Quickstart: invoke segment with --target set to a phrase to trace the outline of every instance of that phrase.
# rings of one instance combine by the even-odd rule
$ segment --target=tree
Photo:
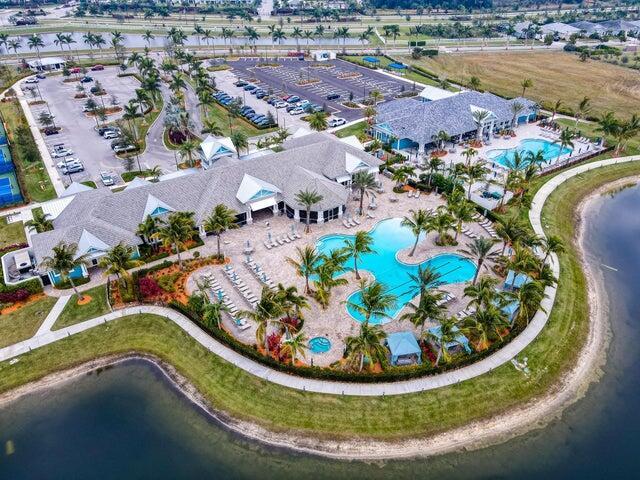
[[[158,225],[156,219],[148,214],[144,221],[138,225],[138,230],[137,228],[136,234],[142,239],[143,243],[147,245],[155,239],[155,235],[158,230]],[[154,248],[155,248],[155,243],[153,244]]]
[[[561,99],[558,99],[554,104],[553,108],[552,109],[552,115],[550,119],[550,120],[552,123],[555,119],[556,115],[559,111],[562,106],[562,102],[563,103]]]
[[[434,331],[428,331],[425,336],[428,339],[438,345],[438,353],[435,365],[438,366],[441,358],[447,363],[450,361],[449,346],[453,344],[459,344],[458,338],[460,334],[457,324],[457,319],[454,317],[444,317],[439,319],[439,328]]]
[[[310,246],[305,246],[304,248],[296,247],[297,259],[287,257],[286,261],[296,269],[296,274],[305,279],[305,294],[310,294],[309,280],[310,276],[314,273],[320,260],[320,256],[315,248]]]
[[[238,312],[238,317],[249,319],[257,323],[256,336],[256,343],[264,345],[267,354],[269,354],[269,348],[267,340],[268,339],[267,332],[269,326],[277,322],[284,312],[280,303],[278,300],[276,292],[265,286],[262,290],[260,299],[257,304],[255,310],[246,310]]]
[[[443,160],[440,157],[432,156],[427,164],[427,168],[429,172],[428,177],[428,187],[431,188],[433,174],[437,172],[444,164]]]
[[[450,242],[448,232],[450,230],[454,227],[454,219],[445,207],[439,207],[432,219],[431,224],[431,229],[436,231],[438,234],[438,238],[437,243],[440,245],[445,245]]]
[[[215,323],[218,329],[221,329],[222,316],[222,312],[229,312],[229,307],[221,302],[212,302],[207,304],[204,308],[203,314],[202,316],[204,325],[208,328],[212,328]]]
[[[356,279],[360,280],[360,277],[357,264],[361,256],[365,254],[375,253],[371,247],[374,241],[370,233],[363,231],[357,231],[353,238],[345,240],[346,251],[353,260],[355,275]]]
[[[524,97],[525,93],[527,88],[531,88],[533,86],[533,82],[532,80],[528,78],[524,78],[521,83],[520,85],[522,88],[522,92],[521,96]]]
[[[422,209],[410,210],[410,216],[404,216],[401,222],[401,225],[410,229],[416,238],[412,249],[408,257],[413,257],[422,233],[430,232],[433,219],[433,215],[426,210]]]
[[[327,115],[323,112],[315,112],[308,116],[309,125],[312,130],[319,131],[326,130],[327,126]]]
[[[417,327],[421,327],[421,333],[427,320],[436,320],[440,318],[446,309],[443,301],[444,293],[436,289],[442,284],[441,275],[438,271],[427,266],[425,267],[419,266],[416,274],[409,274],[412,284],[412,288],[410,292],[414,297],[418,295],[418,304],[409,303],[406,305],[411,311],[403,315],[401,319],[410,321]]]
[[[237,219],[237,212],[223,204],[217,204],[214,208],[211,214],[207,218],[203,224],[205,231],[212,233],[216,236],[217,244],[217,256],[220,260],[225,258],[221,251],[220,240],[222,234],[228,230],[238,228]]]
[[[488,172],[485,162],[479,161],[475,163],[466,167],[464,172],[464,176],[468,183],[467,197],[470,201],[471,193],[471,189],[474,182],[484,179]]]
[[[504,217],[498,220],[495,227],[496,233],[502,238],[504,243],[500,255],[504,255],[506,248],[523,239],[526,235],[526,228],[521,220],[514,215]]]
[[[572,141],[575,135],[569,128],[564,128],[561,132],[559,137],[557,141],[560,145],[560,146],[556,160],[558,162],[566,146],[572,148],[574,147],[573,141]]]
[[[492,239],[484,237],[480,237],[472,240],[471,242],[466,244],[466,249],[461,249],[461,253],[471,260],[476,264],[476,271],[473,279],[472,284],[476,283],[479,274],[482,268],[486,268],[485,261],[495,261],[497,258],[497,251],[492,250],[496,242]]]
[[[368,324],[373,317],[384,317],[388,316],[386,311],[395,306],[396,296],[388,292],[388,288],[382,283],[375,281],[369,282],[363,278],[360,282],[360,289],[358,301],[356,302],[347,301],[348,306],[355,310],[364,317],[364,323]]]
[[[107,251],[107,253],[99,260],[99,266],[105,270],[105,274],[108,276],[115,274],[120,283],[123,279],[127,282],[129,275],[127,270],[136,266],[143,264],[143,262],[132,258],[135,252],[134,248],[121,242]]]
[[[244,149],[248,149],[249,145],[247,135],[242,132],[236,131],[230,134],[230,139],[236,150],[238,158],[240,157],[240,152]]]
[[[42,233],[48,231],[53,230],[53,223],[50,219],[51,215],[44,213],[42,209],[33,209],[32,212],[33,219],[26,222],[25,224],[26,226],[34,228],[38,233]]]
[[[186,157],[187,159],[186,163],[189,167],[193,167],[194,163],[193,159],[193,155],[197,150],[199,146],[195,140],[189,138],[178,146],[178,150],[180,153],[182,158]]]
[[[518,114],[525,108],[524,104],[521,103],[517,101],[516,101],[511,104],[512,117],[511,124],[511,128],[513,129],[515,128]]]
[[[471,299],[466,307],[473,307],[477,309],[485,308],[495,304],[496,302],[500,300],[498,290],[499,281],[496,278],[485,275],[479,277],[478,282],[466,286],[464,289],[464,297]]]
[[[158,231],[153,235],[166,247],[175,249],[177,255],[180,268],[182,271],[183,267],[181,256],[181,251],[193,237],[196,230],[192,212],[174,212],[169,214],[166,219],[160,220]]]
[[[585,117],[591,110],[591,106],[590,99],[585,96],[579,103],[576,111],[574,115],[575,115],[576,120],[575,124],[575,128],[578,128],[579,123],[580,119]]]
[[[453,197],[453,200],[447,206],[449,212],[453,217],[456,224],[454,239],[457,242],[458,237],[461,232],[462,228],[464,222],[469,222],[473,220],[473,215],[475,212],[475,208],[473,204],[462,196]]]
[[[372,326],[365,322],[360,325],[360,331],[358,336],[350,336],[345,339],[348,365],[354,366],[358,365],[358,371],[362,371],[365,361],[371,365],[377,361],[383,361],[386,356],[386,350],[381,342],[386,338],[386,334],[379,326],[375,325]]]
[[[28,37],[27,42],[29,49],[35,49],[36,51],[39,62],[41,62],[40,49],[40,48],[45,46],[44,42],[40,36],[36,34],[32,34],[32,35]]]
[[[528,325],[529,322],[538,309],[545,310],[540,307],[541,303],[546,296],[544,292],[544,284],[538,280],[533,280],[524,284],[517,290],[513,292],[509,292],[508,296],[518,301],[519,305],[516,319]]]
[[[472,112],[472,117],[477,126],[477,130],[476,139],[478,141],[482,141],[484,126],[485,121],[493,114],[487,110],[479,109]]]
[[[305,334],[301,332],[296,335],[292,336],[284,341],[282,345],[281,351],[291,357],[291,361],[294,366],[296,359],[299,355],[306,359],[306,351],[308,348],[307,344],[308,342],[308,338]]]
[[[359,215],[364,215],[364,200],[365,194],[368,198],[371,195],[375,196],[375,189],[379,186],[375,176],[373,173],[362,170],[353,174],[351,178],[351,187],[357,191],[360,197],[360,206],[358,210]]]
[[[80,301],[84,300],[83,295],[78,291],[73,279],[70,275],[72,271],[79,267],[88,266],[89,260],[87,254],[77,255],[78,245],[71,243],[69,244],[62,241],[52,248],[52,256],[45,256],[41,264],[44,269],[58,273],[63,281],[68,280],[74,292],[78,297]]]
[[[468,82],[468,85],[470,89],[477,91],[479,91],[481,86],[481,82],[479,78],[475,76],[471,76]]]
[[[311,231],[310,226],[310,216],[311,208],[316,204],[323,200],[324,197],[315,190],[304,189],[300,191],[295,194],[294,198],[299,205],[305,208],[306,212],[305,225],[305,233],[309,233]]]
[[[483,325],[484,330],[495,333],[502,342],[503,336],[502,332],[510,326],[505,312],[500,308],[494,305],[478,310],[472,315],[475,321]]]

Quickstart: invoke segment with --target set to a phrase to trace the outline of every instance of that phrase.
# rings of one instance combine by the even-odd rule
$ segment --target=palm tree
[[[500,255],[504,255],[507,246],[511,246],[516,242],[522,239],[526,236],[526,228],[520,220],[515,216],[507,216],[509,217],[504,217],[498,220],[495,227],[496,232],[503,240],[503,247]]]
[[[44,257],[41,265],[44,269],[58,273],[62,280],[68,279],[71,286],[74,292],[78,297],[80,301],[84,300],[83,295],[78,291],[73,279],[70,275],[76,268],[89,265],[88,254],[77,255],[77,244],[68,244],[63,241],[52,248],[53,255]]]
[[[203,128],[201,133],[207,133],[218,137],[223,135],[224,131],[222,127],[218,124],[216,120],[209,118],[205,118],[202,123],[203,123]]]
[[[348,239],[345,241],[346,251],[353,260],[355,275],[356,279],[360,280],[360,278],[357,263],[361,256],[365,254],[375,253],[373,249],[371,248],[374,241],[370,233],[363,231],[359,231],[354,235],[353,239]]]
[[[435,365],[438,366],[441,358],[447,363],[450,361],[449,347],[450,345],[459,343],[458,338],[460,334],[457,324],[457,319],[454,317],[444,317],[439,319],[439,328],[435,331],[428,331],[425,336],[426,338],[431,340],[438,345],[438,353]]]
[[[284,314],[281,304],[278,300],[276,292],[265,286],[262,290],[261,297],[254,310],[247,310],[238,312],[238,317],[249,319],[257,323],[256,336],[256,343],[263,344],[268,356],[269,352],[267,331],[269,326],[277,322],[280,317]]]
[[[212,233],[216,236],[217,244],[217,256],[220,260],[225,258],[221,251],[220,240],[222,234],[228,230],[238,228],[237,219],[237,212],[223,204],[219,204],[214,207],[212,212],[206,220],[205,220],[203,225],[206,232]]]
[[[476,271],[473,279],[472,284],[476,283],[479,274],[483,266],[486,268],[485,261],[495,261],[497,258],[497,251],[492,250],[496,242],[492,239],[484,237],[479,237],[466,244],[466,249],[461,249],[460,252],[471,260],[476,264]]]
[[[431,186],[433,174],[437,172],[444,164],[443,160],[440,157],[432,156],[427,164],[427,168],[429,172],[428,179],[428,187],[430,188]]]
[[[557,141],[560,145],[560,146],[556,160],[558,162],[562,154],[565,147],[569,147],[573,149],[574,145],[572,141],[575,135],[569,128],[564,128],[561,132],[559,137]]]
[[[327,126],[327,115],[323,112],[313,112],[308,118],[309,125],[311,129],[317,131],[321,131],[326,130]]]
[[[518,277],[522,274],[526,275],[530,273],[540,271],[540,261],[529,248],[522,246],[517,242],[514,246],[514,255],[506,261],[506,267],[514,271],[513,279],[511,285],[510,284],[512,290],[516,283]]]
[[[31,227],[35,229],[37,233],[42,233],[48,231],[53,230],[53,223],[50,218],[51,216],[50,214],[46,214],[42,209],[33,209],[32,214],[33,218],[25,223],[26,226]]]
[[[575,128],[578,128],[579,123],[580,119],[585,117],[589,113],[591,109],[591,104],[589,98],[585,96],[579,103],[576,111],[574,115],[576,119]]]
[[[300,51],[299,40],[303,35],[301,28],[297,27],[294,27],[290,37],[294,38],[296,41],[296,49],[298,52]]]
[[[401,222],[401,225],[410,229],[416,238],[412,249],[409,254],[409,258],[413,256],[417,247],[421,234],[430,231],[433,219],[433,215],[426,210],[422,209],[410,210],[410,216],[404,216]]]
[[[521,103],[517,101],[516,101],[511,104],[512,117],[511,124],[511,128],[514,129],[516,125],[516,122],[518,114],[525,108],[524,104]]]
[[[316,204],[323,200],[324,197],[315,190],[304,189],[295,194],[294,198],[299,205],[304,207],[306,211],[305,226],[305,233],[309,233],[311,231],[310,226],[310,216],[311,208]]]
[[[286,35],[282,29],[283,28],[278,28],[272,31],[272,40],[275,44],[276,41],[280,44],[287,38]]]
[[[302,332],[287,339],[282,343],[281,352],[286,354],[290,356],[292,364],[295,365],[296,358],[299,356],[306,358],[306,351],[308,348],[307,341],[308,343],[308,337]]]
[[[143,33],[142,38],[146,43],[148,48],[150,47],[150,43],[155,37],[151,30],[145,30],[144,35]]]
[[[105,270],[105,274],[108,276],[115,274],[120,283],[124,278],[125,282],[129,276],[127,270],[136,266],[143,264],[144,262],[132,258],[135,252],[134,248],[121,242],[107,251],[107,253],[99,260],[99,266]]]
[[[296,247],[297,259],[289,257],[286,258],[287,263],[293,266],[296,270],[297,275],[305,279],[305,294],[310,294],[309,278],[316,270],[316,268],[320,260],[320,256],[315,248],[311,246],[305,246],[304,248]]]
[[[9,34],[4,32],[0,32],[0,46],[4,46],[4,47],[8,54],[8,46]],[[62,34],[61,34],[59,35],[64,35]],[[58,35],[57,33],[56,36]]]
[[[556,114],[558,113],[563,103],[561,99],[557,99],[552,109],[552,115],[550,119],[550,122],[553,122],[555,119]]]
[[[370,326],[366,321],[360,325],[360,332],[358,336],[348,337],[345,339],[348,362],[351,365],[358,365],[358,371],[362,371],[366,359],[370,365],[377,361],[383,361],[386,355],[386,350],[382,344],[383,341],[386,337],[386,333],[377,325]]]
[[[187,156],[187,164],[190,168],[194,165],[193,156],[194,152],[196,152],[199,146],[197,142],[193,139],[189,138],[179,145],[178,150],[183,158]]]
[[[471,157],[472,158],[478,154],[477,150],[471,147],[469,147],[462,151],[462,154],[465,158],[465,168],[470,166]]]
[[[202,317],[204,325],[208,328],[212,328],[215,323],[218,329],[223,328],[221,327],[222,317],[222,312],[229,312],[229,307],[221,302],[212,302],[205,305]]]
[[[30,50],[31,49],[35,49],[36,51],[39,62],[41,62],[40,49],[40,48],[45,46],[44,42],[40,36],[36,34],[32,34],[32,35],[28,37],[27,44]]]
[[[230,139],[236,150],[238,159],[239,159],[241,150],[248,149],[249,145],[247,135],[242,132],[236,131],[230,134]]]
[[[499,282],[496,278],[485,275],[478,278],[478,282],[467,286],[464,289],[464,296],[470,299],[467,308],[472,306],[478,309],[485,308],[489,306],[494,305],[499,298],[498,287]]]
[[[475,76],[471,76],[468,82],[468,85],[472,90],[479,91],[481,86],[481,82],[479,78]]]
[[[346,304],[356,311],[364,317],[364,324],[368,324],[373,317],[384,317],[388,316],[386,312],[394,306],[397,298],[394,294],[388,293],[388,288],[382,283],[375,281],[369,282],[363,278],[360,282],[360,288],[358,302],[347,301]]]
[[[516,320],[523,321],[527,325],[538,309],[544,310],[540,305],[543,300],[547,296],[544,292],[544,284],[538,280],[533,280],[522,285],[519,289],[514,292],[509,292],[508,296],[518,301],[519,305]]]
[[[475,212],[475,208],[473,204],[462,197],[460,197],[447,205],[448,211],[453,217],[456,224],[454,240],[457,244],[457,239],[461,231],[464,222],[469,222],[473,220],[473,215]]]
[[[492,331],[499,337],[500,341],[504,340],[502,332],[510,326],[505,312],[500,308],[494,305],[491,305],[485,308],[477,310],[473,315],[475,321],[483,325],[486,331]]]
[[[65,52],[63,48],[66,43],[66,34],[60,32],[55,34],[55,38],[53,42],[56,45],[60,47],[61,51]],[[6,46],[6,41],[4,42],[0,42],[1,43],[5,43]],[[1,35],[7,35],[5,34],[0,34]]]
[[[136,234],[142,239],[143,243],[147,245],[155,239],[155,235],[158,230],[158,225],[156,219],[148,214],[144,221],[138,225],[138,230],[137,228]]]
[[[541,270],[544,265],[552,253],[556,254],[565,252],[565,248],[564,243],[560,237],[552,235],[540,239],[540,247],[544,255],[541,265]]]
[[[472,117],[477,126],[477,130],[476,139],[478,141],[482,141],[484,127],[484,123],[492,114],[487,110],[479,109],[472,112]]]
[[[8,41],[8,49],[12,49],[13,50],[15,55],[17,56],[17,50],[21,48],[22,43],[20,39],[11,39],[9,40]]]
[[[452,215],[443,207],[439,207],[436,212],[432,219],[431,224],[431,229],[436,231],[438,234],[438,238],[437,243],[440,245],[444,245],[448,243],[448,231],[454,228],[454,219]]]
[[[296,286],[284,287],[280,282],[277,286],[277,299],[280,303],[283,310],[287,318],[301,318],[301,310],[305,308],[310,308],[307,300],[303,295],[298,295]],[[284,325],[288,334],[289,333],[289,329],[288,325]]]
[[[488,172],[485,162],[479,161],[475,163],[466,167],[464,174],[468,182],[467,197],[470,201],[471,195],[471,189],[474,183],[477,181],[484,179]]]
[[[329,256],[325,255],[321,255],[321,262],[316,268],[317,280],[314,280],[315,292],[315,297],[323,309],[329,305],[331,291],[334,287],[341,286],[348,284],[347,279],[338,276],[345,270],[343,264],[346,260],[348,254],[344,253],[343,249],[337,249],[331,252]]]
[[[167,219],[161,220],[158,231],[154,234],[154,238],[157,238],[166,248],[174,248],[176,252],[180,269],[183,269],[182,259],[180,254],[183,247],[193,238],[195,231],[195,223],[193,219],[193,213],[175,212],[169,214]]]
[[[525,93],[527,88],[531,88],[533,86],[533,82],[532,80],[528,78],[524,78],[521,83],[520,85],[522,88],[522,92],[521,96],[524,97]]]

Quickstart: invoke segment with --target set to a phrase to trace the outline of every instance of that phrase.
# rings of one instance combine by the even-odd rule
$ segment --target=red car
[[[81,72],[81,68],[79,67],[74,67],[69,70],[72,74],[80,73]]]
[[[104,70],[104,66],[99,64],[98,65],[94,65],[91,69],[93,71],[100,71]]]

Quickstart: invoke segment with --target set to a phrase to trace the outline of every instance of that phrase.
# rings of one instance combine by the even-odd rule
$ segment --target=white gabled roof
[[[476,112],[487,112],[490,114],[488,118],[496,118],[496,116],[492,111],[488,110],[488,109],[473,105],[470,105],[469,107],[472,113],[472,114]]]
[[[311,131],[303,127],[299,127],[291,136],[291,138],[297,138],[302,137],[308,135],[312,133]]]
[[[129,190],[141,187],[144,186],[149,185],[152,183],[150,181],[142,177],[136,177],[123,189],[125,190]]]
[[[164,210],[173,212],[175,209],[160,200],[154,196],[149,194],[147,198],[147,202],[145,208],[141,221],[143,221],[150,215],[159,208]]]
[[[78,182],[72,182],[64,191],[59,197],[67,197],[79,193],[87,191],[93,190],[93,188]]]
[[[84,229],[78,242],[78,246],[76,256],[76,258],[88,253],[92,253],[92,251],[108,251],[109,247],[106,243],[91,233]]]
[[[245,204],[261,192],[281,193],[281,190],[277,187],[267,182],[247,174],[245,174],[236,193],[236,198],[241,202]]]
[[[345,170],[350,174],[359,169],[364,167],[369,169],[369,165],[364,162],[359,158],[349,153],[345,153]]]
[[[419,94],[420,98],[424,98],[432,101],[439,100],[453,96],[458,94],[458,92],[453,92],[432,86],[427,85]]]
[[[360,150],[364,151],[364,147],[362,143],[360,141],[355,135],[351,135],[340,139],[340,141],[344,143],[352,146],[359,149]]]
[[[229,137],[223,137],[217,138],[209,134],[206,139],[201,143],[200,147],[204,155],[206,160],[210,160],[219,155],[227,155],[231,153],[237,153],[233,144]]]

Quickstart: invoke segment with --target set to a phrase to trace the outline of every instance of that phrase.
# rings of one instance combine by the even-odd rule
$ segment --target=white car
[[[279,109],[281,108],[285,108],[289,105],[287,102],[283,101],[279,101],[275,103],[274,106]]]
[[[346,120],[344,118],[336,117],[331,119],[328,122],[328,126],[331,127],[335,127],[340,126],[346,124]]]
[[[108,140],[113,139],[119,138],[120,137],[120,133],[117,131],[108,131],[103,134],[103,138]]]
[[[298,107],[288,112],[292,115],[300,115],[304,113],[304,109],[299,107]]]
[[[61,161],[56,164],[57,167],[62,169],[63,168],[67,165],[75,163],[81,163],[79,159],[77,158],[72,157],[68,157]]]
[[[69,163],[65,165],[61,168],[61,172],[64,174],[71,173],[75,173],[80,172],[84,170],[84,165],[79,161],[74,161],[76,162]]]
[[[102,182],[105,186],[111,186],[115,184],[115,182],[111,173],[105,171],[101,171],[100,174],[100,178]]]
[[[58,149],[54,149],[51,153],[52,158],[63,158],[68,156],[73,155],[74,151],[68,148],[56,148]]]
[[[39,80],[35,77],[31,77],[25,80],[26,85],[27,84],[30,84],[39,83]]]

